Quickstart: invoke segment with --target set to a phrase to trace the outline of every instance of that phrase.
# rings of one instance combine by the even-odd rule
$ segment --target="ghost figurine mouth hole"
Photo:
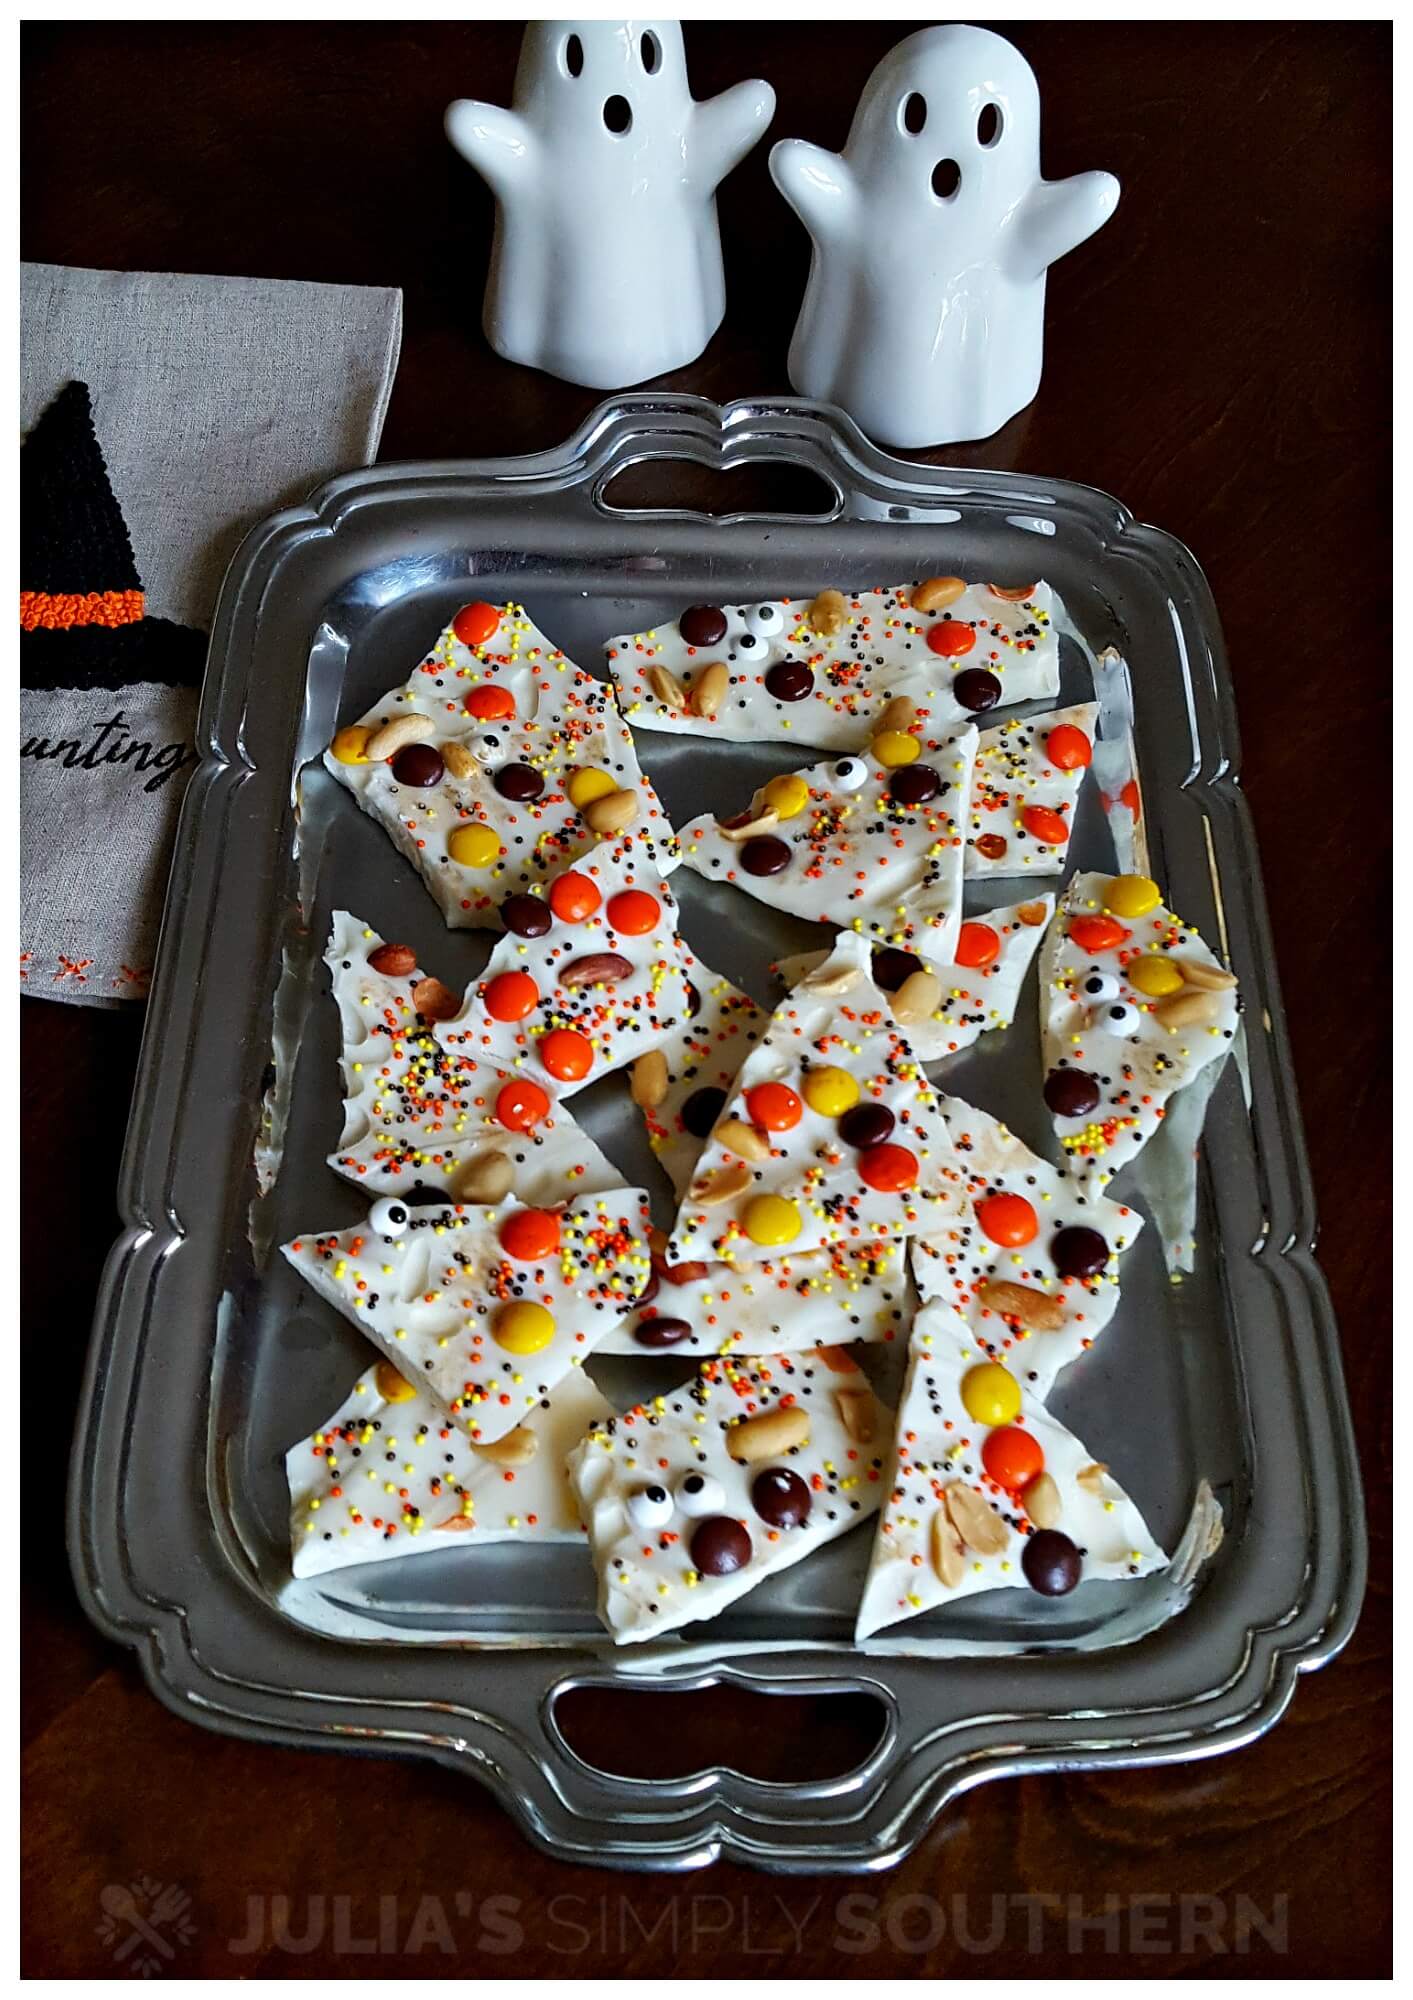
[[[957,162],[949,157],[937,162],[931,175],[931,186],[934,197],[946,202],[954,199],[959,190],[961,182],[961,171]]]
[[[627,99],[619,93],[607,98],[603,108],[603,121],[608,131],[616,136],[626,135],[630,130],[633,122],[631,105]]]

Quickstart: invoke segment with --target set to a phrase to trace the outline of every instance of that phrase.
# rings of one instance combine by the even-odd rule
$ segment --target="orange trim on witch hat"
[[[23,630],[58,629],[92,626],[116,627],[140,622],[144,616],[144,593],[140,590],[56,594],[21,590],[20,595],[20,623]]]

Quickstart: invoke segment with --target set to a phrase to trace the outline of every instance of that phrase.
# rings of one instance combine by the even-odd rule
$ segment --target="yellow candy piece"
[[[569,779],[566,788],[568,798],[575,808],[581,810],[594,801],[618,790],[618,785],[608,773],[598,767],[584,767],[575,771]]]
[[[1182,975],[1170,960],[1160,955],[1145,955],[1131,962],[1125,969],[1124,976],[1135,989],[1150,998],[1164,998],[1178,991],[1184,984]]]
[[[761,795],[763,806],[774,811],[781,820],[793,818],[803,811],[809,803],[809,789],[805,779],[795,774],[783,774],[771,780],[764,787]]]
[[[555,1319],[545,1308],[530,1302],[517,1302],[503,1306],[497,1313],[493,1325],[493,1336],[499,1346],[511,1354],[526,1355],[537,1353],[549,1345],[555,1335]]]
[[[960,1384],[961,1397],[967,1413],[978,1423],[991,1427],[1013,1423],[1021,1409],[1021,1386],[1003,1365],[992,1362],[978,1365],[968,1370]]]
[[[367,764],[368,760],[364,753],[372,732],[368,727],[361,725],[351,725],[338,730],[330,747],[336,760],[347,765]]]
[[[1157,884],[1148,878],[1136,875],[1120,875],[1111,879],[1104,894],[1104,907],[1109,913],[1122,918],[1139,918],[1154,909],[1160,903],[1160,892]]]
[[[839,1117],[858,1104],[861,1092],[857,1081],[847,1070],[830,1065],[810,1070],[803,1079],[802,1090],[806,1102],[812,1110],[825,1117]]]
[[[378,1392],[388,1403],[400,1403],[413,1399],[418,1391],[412,1386],[389,1361],[380,1361],[375,1368],[375,1384]]]
[[[747,1206],[743,1220],[746,1233],[750,1240],[760,1246],[780,1246],[792,1241],[800,1234],[801,1222],[799,1211],[794,1203],[780,1196],[766,1194],[755,1197]]]
[[[487,868],[500,857],[501,845],[499,838],[491,828],[480,824],[458,826],[449,836],[447,845],[450,858],[461,865],[473,868]]]
[[[921,746],[917,738],[903,731],[888,730],[881,732],[873,738],[870,748],[875,758],[887,768],[895,768],[909,764],[916,760],[921,754]]]

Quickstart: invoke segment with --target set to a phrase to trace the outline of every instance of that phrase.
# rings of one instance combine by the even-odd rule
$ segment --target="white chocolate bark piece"
[[[618,1643],[648,1641],[687,1623],[712,1618],[770,1576],[797,1562],[876,1513],[893,1420],[847,1354],[805,1354],[708,1361],[692,1381],[597,1427],[569,1457],[569,1478],[583,1518],[598,1579],[600,1616]]]
[[[991,1378],[972,1387],[973,1370],[995,1368],[976,1347],[964,1322],[948,1307],[936,1304],[919,1315],[913,1334],[908,1375],[898,1413],[897,1442],[856,1627],[857,1640],[929,1610],[987,1590],[1022,1588],[1042,1598],[1064,1596],[1082,1580],[1135,1578],[1163,1568],[1167,1561],[1139,1512],[1106,1468],[1031,1393]],[[1001,1481],[1019,1476],[1027,1480],[1018,1492]]]
[[[497,1447],[474,1446],[435,1399],[414,1389],[386,1360],[364,1371],[337,1412],[285,1456],[291,1499],[291,1539],[295,1577],[314,1576],[339,1568],[512,1540],[536,1543],[580,1541],[584,1533],[565,1472],[565,1458],[589,1428],[612,1415],[611,1407],[583,1371],[571,1371]]]
[[[398,965],[411,956],[410,948],[392,945],[345,910],[334,914],[326,957],[342,1027],[341,1065],[344,1084],[344,1125],[339,1145],[327,1162],[337,1173],[371,1191],[404,1195],[417,1188],[453,1191],[468,1168],[502,1154],[513,1170],[512,1193],[523,1202],[548,1205],[623,1185],[623,1178],[547,1086],[550,1108],[533,1128],[506,1124],[497,1111],[501,1090],[518,1082],[510,1070],[446,1049],[435,1034],[436,1014],[456,997],[414,963],[405,972],[383,971],[371,962],[378,955]]]
[[[1086,703],[1034,716],[1012,719],[982,731],[973,775],[965,865],[965,879],[1027,874],[1045,877],[1064,873],[1076,803],[1092,756],[1099,705]]]
[[[674,1264],[659,1246],[652,1253],[655,1287],[605,1337],[597,1351],[605,1354],[664,1355],[766,1355],[861,1343],[878,1344],[905,1341],[916,1300],[909,1278],[905,1244],[891,1241],[852,1249],[817,1250],[779,1256],[737,1268],[721,1262]]]
[[[874,952],[873,977],[886,991],[895,991],[911,970],[926,969],[941,982],[936,1007],[923,1019],[909,1021],[906,1035],[915,1054],[922,1063],[935,1062],[973,1045],[984,1033],[1011,1025],[1025,976],[1054,910],[1054,899],[1047,894],[1020,904],[991,909],[963,922],[955,949],[968,963],[941,964],[907,954]],[[779,961],[774,969],[787,986],[792,986],[826,961],[827,952],[798,955]]]
[[[869,941],[843,932],[826,964],[789,994],[739,1073],[736,1089],[701,1156],[698,1171],[681,1205],[668,1250],[673,1262],[759,1262],[762,1257],[829,1246],[846,1249],[936,1231],[961,1213],[960,1174],[937,1098],[884,996],[871,980]]]
[[[857,749],[891,696],[901,691],[927,703],[938,726],[965,722],[990,707],[1052,696],[1059,686],[1057,614],[1063,612],[1047,584],[1001,597],[985,583],[934,593],[950,600],[924,612],[913,605],[915,585],[744,605],[689,607],[678,619],[646,632],[611,639],[606,652],[622,710],[633,728],[755,742],[779,741],[830,750]],[[705,676],[719,664],[726,675]]]
[[[648,1197],[643,1190],[627,1189],[589,1198],[568,1211],[544,1211],[513,1202],[473,1209],[454,1205],[408,1209],[392,1198],[374,1205],[365,1226],[336,1232],[306,1234],[284,1246],[284,1254],[316,1292],[327,1298],[369,1337],[407,1378],[452,1413],[475,1443],[493,1443],[515,1428],[570,1370],[577,1368],[642,1290],[649,1276]]]
[[[592,798],[570,796],[581,788],[637,793],[637,812],[623,838],[670,871],[678,856],[669,821],[638,766],[636,752],[607,687],[575,665],[540,632],[518,604],[464,606],[404,683],[394,687],[359,720],[339,732],[323,762],[419,872],[451,928],[501,928],[500,905],[512,894],[534,890],[595,845],[601,836],[583,815],[596,812]],[[410,740],[389,759],[361,754],[389,722]],[[484,640],[467,643],[457,629],[470,634],[490,627]]]
[[[813,921],[835,921],[887,943],[947,962],[951,959],[961,918],[965,831],[978,732],[966,727],[930,741],[909,764],[891,767],[870,749],[770,780],[743,815],[724,825],[712,814],[701,815],[679,831],[684,862],[708,880],[729,881],[767,905]],[[915,785],[923,778],[937,786],[934,796],[916,805],[902,804],[895,795],[900,780]],[[795,807],[783,816],[776,806]]]
[[[541,936],[506,935],[498,942],[479,980],[471,983],[459,1014],[438,1026],[437,1035],[449,1052],[494,1061],[563,1098],[656,1047],[687,1025],[695,999],[677,926],[677,902],[669,886],[640,849],[604,843],[554,880],[540,906],[550,926]]]
[[[1113,1317],[1119,1298],[1119,1261],[1144,1226],[1138,1211],[1086,1190],[1037,1155],[993,1116],[955,1097],[942,1096],[940,1106],[962,1174],[965,1196],[960,1215],[913,1242],[913,1275],[923,1299],[943,1301],[961,1312],[983,1357],[1005,1363],[1029,1393],[1043,1399],[1063,1369],[1088,1348]]]
[[[1039,961],[1045,1095],[1072,1177],[1085,1190],[1100,1190],[1135,1156],[1158,1129],[1171,1096],[1230,1051],[1239,1023],[1238,987],[1197,933],[1161,903],[1156,885],[1142,877],[1086,873],[1072,879]]]
[[[681,952],[682,968],[700,1000],[695,1012],[657,1044],[664,1062],[652,1072],[634,1073],[633,1087],[653,1152],[680,1200],[692,1178],[703,1145],[749,1051],[760,1038],[770,1018],[750,997],[696,958],[684,941]]]

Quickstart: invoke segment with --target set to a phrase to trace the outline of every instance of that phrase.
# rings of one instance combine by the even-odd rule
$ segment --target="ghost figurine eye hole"
[[[570,34],[564,42],[561,54],[564,70],[572,78],[578,78],[582,73],[584,65],[583,45],[578,34]]]
[[[632,127],[632,110],[628,99],[620,94],[616,94],[606,100],[603,109],[603,121],[608,130],[616,136],[625,135]]]
[[[656,74],[661,64],[662,55],[660,42],[655,34],[649,31],[641,35],[640,50],[643,69],[649,75]]]
[[[976,136],[978,144],[985,149],[992,149],[998,144],[1002,134],[1004,121],[1000,106],[993,102],[987,102],[978,115]]]
[[[898,111],[899,130],[913,136],[920,134],[925,127],[927,115],[927,101],[920,93],[915,91],[903,98]]]
[[[931,175],[931,186],[934,196],[941,201],[949,201],[955,197],[960,187],[961,173],[958,163],[950,158],[938,161]]]

